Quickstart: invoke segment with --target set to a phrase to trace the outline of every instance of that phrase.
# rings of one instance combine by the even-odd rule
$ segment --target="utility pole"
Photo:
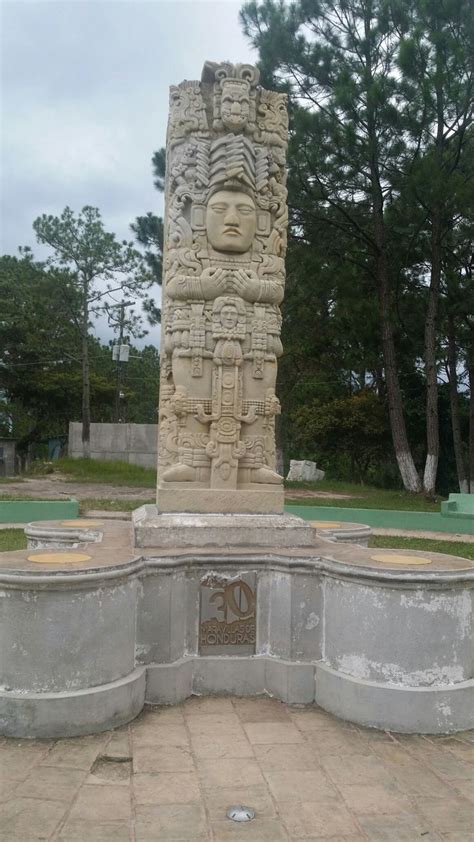
[[[109,312],[109,320],[111,324],[117,326],[119,330],[118,346],[114,346],[114,359],[116,359],[116,387],[115,400],[114,423],[120,422],[121,391],[122,379],[122,363],[128,361],[128,355],[125,356],[122,351],[123,345],[124,330],[126,321],[125,312],[125,308],[133,305],[134,302],[126,301],[122,301],[116,308],[119,312],[117,317],[113,318]]]

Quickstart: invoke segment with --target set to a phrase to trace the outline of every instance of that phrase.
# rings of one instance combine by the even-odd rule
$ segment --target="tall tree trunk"
[[[426,438],[427,450],[423,482],[424,492],[432,497],[435,493],[439,454],[438,383],[437,382],[436,345],[438,306],[441,277],[442,242],[442,225],[441,202],[439,194],[440,185],[436,182],[431,217],[431,269],[425,329],[425,345],[424,349],[426,386]],[[436,75],[435,79],[436,95],[436,131],[435,152],[436,170],[434,177],[438,183],[442,177],[443,169],[444,125],[443,66],[443,58],[440,44],[436,43]]]
[[[453,442],[458,480],[460,493],[469,493],[469,483],[464,460],[461,431],[459,408],[458,380],[457,375],[457,353],[454,322],[452,314],[448,315],[448,369],[450,393],[451,421],[452,426]]]
[[[438,306],[441,275],[441,237],[442,233],[440,208],[437,206],[433,209],[431,235],[431,275],[425,326],[424,348],[426,387],[426,436],[427,450],[423,481],[424,492],[430,496],[434,496],[436,488],[436,480],[439,456],[438,390],[436,348]]]
[[[399,381],[391,317],[390,292],[387,274],[383,267],[385,260],[381,259],[382,266],[379,270],[379,296],[381,316],[382,343],[385,371],[385,377],[392,439],[398,466],[404,487],[408,492],[421,492],[421,482],[413,460],[408,440],[403,410],[402,397]]]
[[[88,328],[89,324],[87,297],[86,292],[84,298],[82,328],[82,406],[82,441],[83,457],[89,459],[90,455],[90,373],[89,359],[88,336]]]
[[[379,158],[375,108],[373,94],[373,82],[372,59],[370,50],[372,6],[368,1],[364,7],[365,51],[365,67],[367,90],[367,128],[370,147],[370,172],[372,199],[372,211],[376,252],[378,294],[381,320],[382,348],[384,360],[386,386],[392,439],[398,466],[404,487],[409,492],[421,492],[420,478],[415,466],[408,440],[403,410],[402,396],[399,382],[392,322],[392,311],[384,213],[384,202],[379,169]]]

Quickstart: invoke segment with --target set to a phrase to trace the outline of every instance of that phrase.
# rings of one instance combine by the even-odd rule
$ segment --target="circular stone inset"
[[[239,805],[233,805],[228,809],[226,814],[228,818],[235,822],[246,822],[250,821],[255,818],[255,811],[251,808],[247,806]]]
[[[408,555],[403,555],[395,553],[381,553],[370,556],[372,560],[390,564],[405,565],[423,565],[432,564],[433,560],[425,557]]]
[[[90,527],[102,525],[101,521],[92,520],[84,519],[75,519],[71,520],[66,520],[61,522],[61,526],[70,527]]]
[[[318,529],[330,529],[342,527],[344,526],[344,522],[328,521],[310,521],[310,525]]]
[[[74,552],[69,552],[55,551],[57,552],[35,553],[27,557],[27,560],[33,562],[38,563],[61,564],[69,564],[89,561],[92,557],[84,553]]]

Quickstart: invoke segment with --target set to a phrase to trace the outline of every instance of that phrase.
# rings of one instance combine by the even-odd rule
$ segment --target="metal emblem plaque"
[[[231,577],[209,574],[201,581],[200,598],[199,651],[202,655],[234,654],[255,654],[256,648],[256,572],[247,572]]]

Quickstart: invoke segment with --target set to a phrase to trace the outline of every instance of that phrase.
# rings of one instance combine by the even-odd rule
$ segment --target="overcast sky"
[[[199,79],[205,59],[255,62],[256,57],[242,34],[237,14],[242,4],[233,0],[55,0],[1,0],[2,75],[1,82],[2,127],[1,167],[2,171],[1,253],[17,254],[18,245],[31,245],[36,256],[44,258],[45,252],[36,242],[31,222],[42,213],[59,215],[67,204],[77,213],[86,203],[100,208],[106,229],[115,232],[120,239],[132,237],[129,226],[136,216],[150,211],[163,214],[162,196],[152,187],[151,155],[165,143],[169,85],[188,79]],[[110,336],[102,324],[98,331],[104,340]],[[147,339],[156,342],[156,329]]]

